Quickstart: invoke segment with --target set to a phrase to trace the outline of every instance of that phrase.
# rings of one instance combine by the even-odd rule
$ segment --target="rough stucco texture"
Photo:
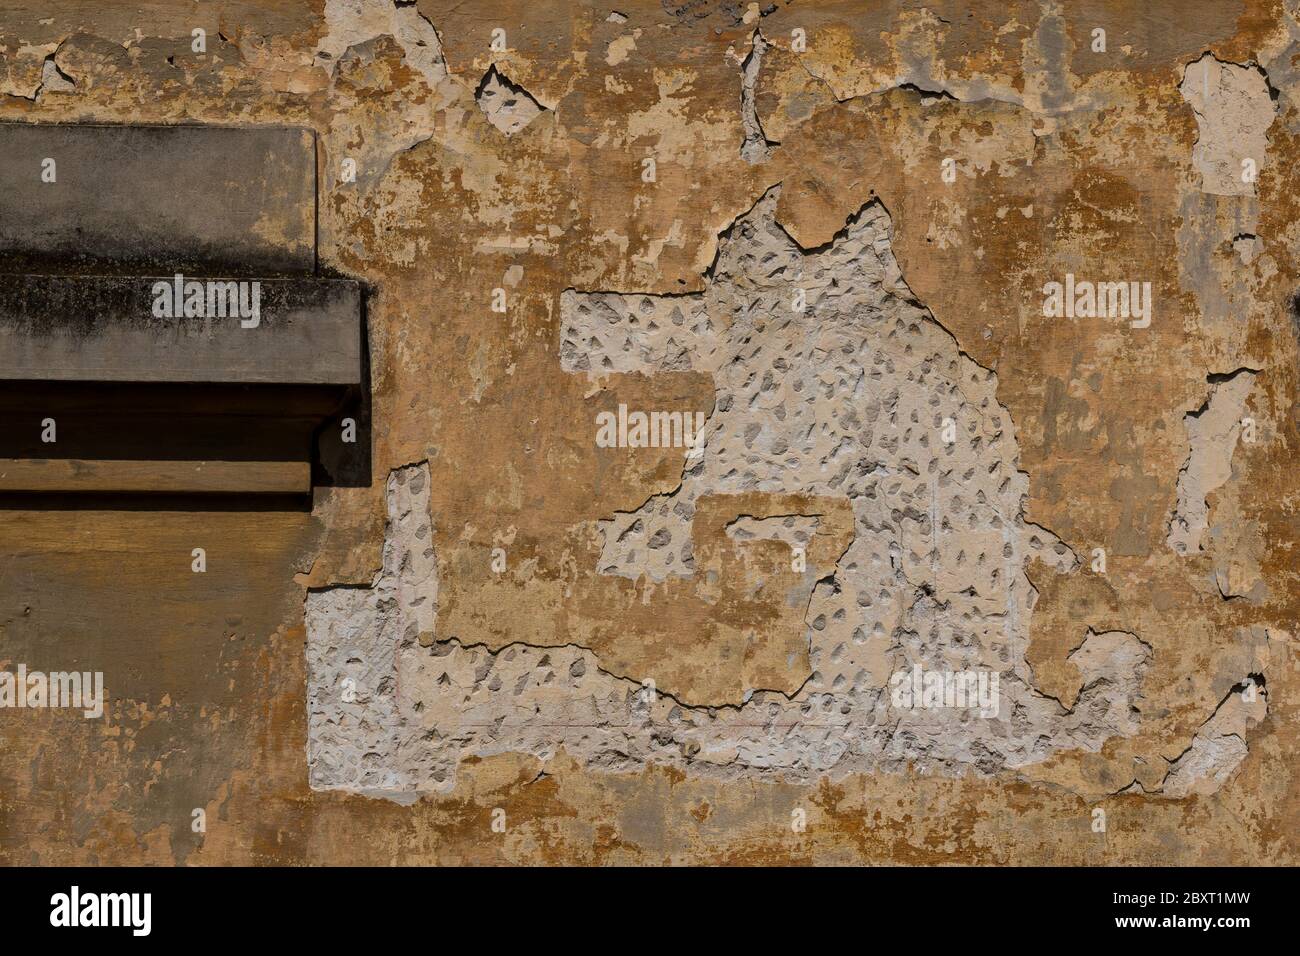
[[[62,711],[0,711],[0,861],[10,863],[1297,863],[1300,582],[1300,418],[1300,20],[1281,3],[736,3],[323,0],[110,6],[73,1],[0,8],[0,120],[303,126],[317,132],[319,266],[365,283],[374,427],[370,486],[317,489],[310,510],[9,507],[0,514],[0,659],[37,670],[103,670],[109,699],[101,721]],[[896,675],[925,671],[997,678],[984,707],[900,705]],[[608,442],[599,436],[619,410],[673,416],[688,440]],[[1068,313],[1051,309],[1051,283],[1069,289]],[[191,573],[191,548],[206,548],[207,572]]]

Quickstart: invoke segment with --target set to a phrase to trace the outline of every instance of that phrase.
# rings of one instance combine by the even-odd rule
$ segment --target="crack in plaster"
[[[742,76],[741,102],[744,139],[740,152],[743,159],[750,164],[760,163],[770,158],[774,147],[778,145],[765,135],[757,107],[756,98],[757,85],[764,54],[770,45],[756,28],[751,37],[751,51],[741,64]]]

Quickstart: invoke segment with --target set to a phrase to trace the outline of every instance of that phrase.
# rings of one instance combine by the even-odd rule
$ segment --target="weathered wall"
[[[0,664],[104,671],[110,702],[102,721],[63,711],[0,710],[0,862],[228,863],[763,862],[1296,863],[1297,816],[1298,469],[1300,21],[1279,2],[711,3],[426,2],[31,4],[0,1],[0,120],[301,125],[318,133],[320,266],[365,282],[375,425],[371,486],[320,490],[307,511],[86,510],[49,503],[0,511]],[[889,681],[914,666],[998,674],[997,713],[898,709]],[[703,415],[697,447],[610,448],[597,441],[597,415],[619,407]],[[1150,316],[1045,316],[1045,284],[1081,281],[1150,283]],[[192,548],[207,549],[207,572],[191,572]]]

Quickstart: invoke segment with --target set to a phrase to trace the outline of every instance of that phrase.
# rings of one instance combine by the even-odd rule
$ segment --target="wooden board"
[[[310,463],[304,462],[254,461],[154,461],[56,459],[0,459],[0,492],[191,494],[198,493],[307,494],[311,489]]]

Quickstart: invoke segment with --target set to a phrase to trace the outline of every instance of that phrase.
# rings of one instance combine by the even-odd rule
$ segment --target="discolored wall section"
[[[64,711],[0,710],[0,861],[128,863],[1296,863],[1297,511],[1297,156],[1300,22],[1279,3],[771,3],[402,3],[380,0],[112,6],[6,4],[0,17],[0,121],[298,126],[316,131],[319,266],[364,283],[374,427],[368,487],[316,489],[310,508],[139,504],[124,510],[11,500],[0,513],[0,665],[103,671],[110,701],[101,721]],[[916,665],[999,674],[998,713],[897,711],[889,680]],[[697,447],[602,447],[597,417],[620,407],[704,417]],[[1045,315],[1045,285],[1077,281],[1150,284],[1149,316]],[[206,548],[207,571],[191,572],[192,548]]]

